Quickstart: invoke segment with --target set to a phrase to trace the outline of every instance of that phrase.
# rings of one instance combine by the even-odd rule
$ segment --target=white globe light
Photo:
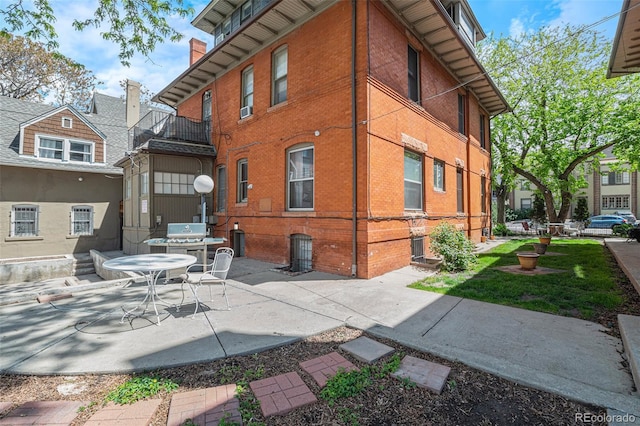
[[[201,175],[196,177],[193,183],[193,188],[194,186],[195,191],[201,194],[208,193],[212,191],[214,187],[214,183],[211,177],[205,175]]]

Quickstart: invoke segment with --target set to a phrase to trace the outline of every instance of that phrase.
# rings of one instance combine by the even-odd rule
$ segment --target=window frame
[[[286,152],[286,201],[287,211],[313,211],[315,207],[315,146],[311,142],[290,147]],[[305,175],[304,170],[304,161],[302,164],[303,174],[298,177],[292,169],[292,155],[309,150],[312,152],[311,156],[312,160],[310,174]],[[300,182],[303,184],[301,193],[304,194],[305,187],[305,183],[311,182],[311,206],[293,206],[292,202],[297,200],[292,197],[292,185],[295,185]],[[302,196],[299,201],[305,201]]]
[[[459,167],[456,170],[456,189],[457,213],[465,213],[464,204],[464,172],[463,168]]]
[[[88,205],[77,205],[71,207],[70,224],[70,235],[75,236],[92,236],[94,233],[94,210],[92,206]],[[76,224],[83,223],[88,224],[88,231],[84,232],[76,232]],[[89,215],[88,219],[77,219],[76,216],[77,213],[88,213]]]
[[[404,203],[404,210],[415,210],[424,211],[424,157],[422,154],[406,149],[404,151],[403,173]],[[412,170],[407,168],[407,159],[415,160],[420,165],[418,172],[421,181],[410,179],[411,175],[408,176],[407,172]],[[408,190],[410,190],[412,185],[418,185],[419,191],[419,203],[414,203],[408,199]]]
[[[95,142],[83,140],[75,138],[71,138],[41,134],[35,134],[35,141],[34,154],[40,161],[46,161],[85,164],[91,164],[95,163]],[[59,143],[60,147],[55,147],[43,146],[43,141],[51,141]],[[74,145],[81,145],[88,148],[88,150],[82,150],[72,149]],[[60,154],[52,157],[43,156],[43,152],[52,152]],[[88,161],[74,159],[72,158],[78,155],[86,157]]]
[[[480,176],[480,195],[481,209],[481,213],[487,213],[487,180],[486,176]]]
[[[458,132],[461,134],[466,135],[466,96],[459,93],[458,96]]]
[[[195,175],[191,174],[159,171],[154,171],[154,195],[191,195],[195,194],[195,190],[193,186],[193,183],[195,179]]]
[[[149,172],[143,172],[139,174],[140,178],[140,189],[141,195],[145,196],[149,194]]]
[[[219,165],[216,169],[216,213],[225,213],[227,209],[226,210],[227,200],[227,174],[226,165]]]
[[[419,52],[410,45],[408,45],[408,57],[407,61],[408,75],[408,98],[416,103],[420,103],[420,69]]]
[[[486,139],[486,118],[484,114],[480,114],[479,117],[479,140],[480,146],[483,150],[487,148]]]
[[[446,166],[445,162],[441,160],[434,158],[433,161],[433,187],[435,191],[442,192],[446,192],[446,173],[445,175]],[[437,171],[439,166],[441,169],[441,186],[438,186],[438,180]]]
[[[248,203],[248,158],[243,158],[237,161],[237,192],[236,203]]]
[[[271,107],[287,101],[288,87],[288,46],[284,45],[273,51],[272,56],[272,73],[271,80],[272,90],[271,96],[272,94]],[[278,74],[278,59],[284,56],[284,67],[285,69],[283,74]],[[280,98],[281,91],[279,89],[281,84],[284,84],[284,97]]]
[[[520,201],[520,208],[521,210],[528,209],[532,209],[533,205],[532,204],[532,199],[530,198],[521,198]],[[528,206],[530,207],[525,207],[523,201],[526,201],[524,200],[528,201]]]
[[[10,237],[36,237],[40,235],[39,224],[40,214],[39,205],[31,204],[17,204],[11,206],[10,223]],[[27,222],[32,223],[33,233],[27,232],[17,232],[17,223]],[[20,209],[21,211],[30,210],[33,214],[33,219],[26,220],[20,219],[19,221],[16,217],[16,212]]]
[[[254,70],[253,65],[251,65],[242,71],[241,84],[241,107],[246,107],[248,106],[253,107],[254,83]],[[247,88],[247,82],[250,75],[250,92]]]

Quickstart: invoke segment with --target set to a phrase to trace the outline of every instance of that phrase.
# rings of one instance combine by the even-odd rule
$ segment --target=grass
[[[562,270],[561,273],[542,275],[521,275],[500,271],[496,267],[518,264],[516,252],[533,251],[532,245],[538,239],[512,240],[496,247],[489,252],[479,254],[477,263],[467,272],[454,274],[440,273],[411,285],[412,288],[493,303],[556,314],[575,316],[587,319],[593,318],[598,311],[604,309],[614,309],[623,303],[623,294],[616,286],[603,244],[593,240],[558,239],[554,238],[545,255],[540,256],[538,266]]]

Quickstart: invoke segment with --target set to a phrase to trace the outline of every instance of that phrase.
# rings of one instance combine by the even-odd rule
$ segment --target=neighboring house
[[[425,255],[428,247],[428,234],[443,220],[454,224],[476,242],[490,227],[490,118],[509,107],[475,56],[475,43],[485,37],[467,2],[390,0],[384,1],[288,0],[213,0],[195,19],[192,24],[211,35],[214,45],[207,53],[204,41],[191,40],[191,66],[153,98],[176,108],[179,116],[210,127],[211,162],[186,162],[186,157],[165,157],[143,179],[137,162],[121,162],[134,189],[145,178],[155,194],[186,174],[187,185],[196,174],[208,173],[215,181],[209,221],[214,235],[226,237],[237,252],[256,259],[289,265],[292,271],[316,270],[369,278],[405,266]],[[198,214],[198,194],[184,194],[182,203],[159,207],[148,202],[140,220],[147,224],[177,219],[177,208],[187,220]],[[171,145],[171,136],[156,141],[164,141]]]
[[[56,107],[0,96],[0,233],[0,259],[78,253],[87,253],[90,249],[115,250],[121,247],[121,223],[120,206],[123,190],[122,169],[113,165],[127,148],[126,108],[123,100],[95,93],[90,114],[84,114],[69,106]]]
[[[599,160],[600,165],[598,169],[593,170],[585,175],[588,186],[575,194],[570,211],[570,218],[572,217],[579,198],[586,198],[590,215],[611,214],[620,210],[632,211],[636,216],[639,211],[639,201],[638,172],[624,169],[625,164],[618,165],[618,161],[612,153],[610,148],[604,151],[605,158]],[[511,208],[516,209],[531,208],[533,202],[535,186],[525,179],[519,179],[516,188],[510,193],[509,204]]]

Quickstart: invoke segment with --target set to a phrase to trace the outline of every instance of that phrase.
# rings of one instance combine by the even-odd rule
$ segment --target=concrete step
[[[635,383],[636,389],[640,389],[640,316],[635,316],[622,314],[618,314],[618,319],[619,327],[627,360]]]
[[[81,266],[83,267],[76,266],[74,275],[77,276],[87,275],[94,274],[96,273],[95,269],[92,265],[90,266]]]

